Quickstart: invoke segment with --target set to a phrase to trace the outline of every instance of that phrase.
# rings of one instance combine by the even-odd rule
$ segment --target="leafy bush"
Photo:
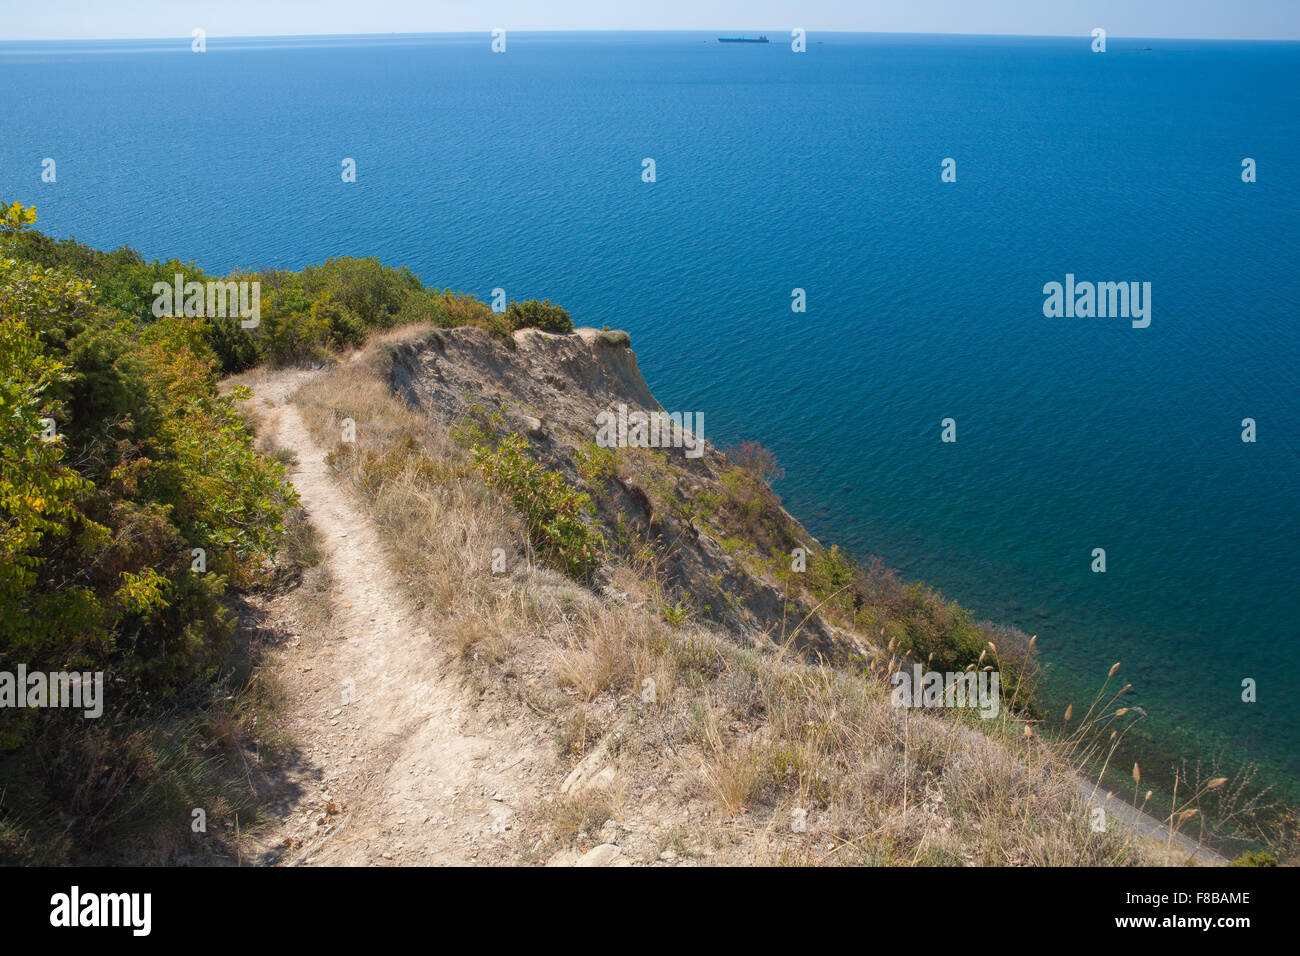
[[[735,466],[721,475],[721,484],[725,494],[720,511],[720,519],[729,526],[743,531],[755,544],[762,553],[768,551],[774,546],[788,550],[795,542],[791,539],[788,524],[780,509],[780,500],[758,474]]]
[[[928,661],[936,670],[957,670],[977,661],[985,646],[985,640],[968,612],[922,584],[909,584],[904,589],[904,602],[896,618],[887,624],[887,634],[895,639],[895,650],[920,661]],[[996,665],[996,660],[988,660],[987,664]]]
[[[29,224],[36,222],[36,213],[34,208],[25,207],[16,201],[6,206],[0,202],[0,230],[17,235],[22,233]]]
[[[370,331],[426,322],[444,328],[467,326],[481,328],[510,345],[513,331],[528,327],[563,333],[574,329],[568,311],[547,301],[510,302],[504,314],[496,314],[478,298],[444,289],[427,288],[409,269],[385,267],[377,258],[339,257],[299,271],[268,270],[235,274],[227,279],[257,282],[261,285],[261,321],[256,328],[243,329],[238,316],[206,318],[200,329],[204,349],[216,358],[223,373],[241,372],[263,361],[278,365],[318,362],[336,350],[360,346]],[[16,203],[0,207],[0,254],[72,274],[92,283],[87,296],[108,314],[139,327],[158,321],[152,313],[154,283],[172,284],[177,274],[197,283],[216,281],[193,264],[174,260],[149,262],[128,247],[105,253],[71,240],[55,240],[30,228],[36,213]]]
[[[172,284],[177,273],[183,274],[187,280],[206,282],[213,279],[193,264],[175,260],[147,262],[134,250],[123,248],[109,252],[94,249],[72,240],[56,240],[34,230],[23,230],[4,236],[1,254],[73,275],[91,283],[90,299],[118,318],[136,325],[150,325],[156,320],[152,313],[154,283]],[[207,348],[218,360],[223,371],[229,373],[248,369],[258,361],[258,351],[249,330],[242,328],[235,317],[209,318],[203,328],[202,337]]]
[[[300,273],[303,286],[313,298],[331,300],[340,308],[354,314],[364,328],[388,329],[397,324],[404,311],[409,309],[412,299],[425,289],[419,279],[406,267],[396,269],[385,267],[375,257],[359,258],[344,257],[327,260],[322,266],[308,266]]]
[[[808,556],[806,582],[809,589],[816,597],[830,606],[852,615],[854,593],[849,587],[858,579],[859,571],[851,558],[840,549],[838,545],[834,545],[829,549],[812,553]]]
[[[470,326],[489,329],[492,324],[500,319],[487,304],[473,296],[445,289],[437,293],[435,300],[443,315],[442,325],[447,328]]]
[[[1228,865],[1234,867],[1275,867],[1279,866],[1278,858],[1265,851],[1245,851]]]
[[[509,304],[505,316],[508,324],[513,331],[531,327],[554,333],[565,333],[572,332],[574,327],[569,313],[561,307],[553,305],[548,301],[539,301],[534,299],[520,303],[512,300]]]
[[[229,620],[219,601],[228,582],[248,583],[275,546],[281,514],[292,497],[279,464],[258,456],[234,406],[240,395],[218,395],[215,361],[201,319],[165,318],[143,329],[93,300],[93,286],[79,277],[10,258],[0,259],[0,509],[0,617],[6,624],[1,667],[24,663],[31,670],[93,669],[112,672],[117,690],[174,693],[182,684],[210,673],[229,633]],[[22,736],[23,728],[8,710],[0,736],[11,746]],[[191,573],[194,548],[205,552],[206,574]]]
[[[601,331],[597,338],[598,344],[608,347],[617,348],[630,348],[630,335],[627,331],[605,329]]]
[[[450,429],[451,438],[460,447],[472,450],[477,446],[494,446],[500,436],[506,433],[504,417],[499,410],[490,412],[481,405],[472,402],[466,409],[466,413],[461,421]]]
[[[602,447],[588,440],[578,445],[575,450],[575,461],[577,470],[583,481],[593,488],[598,487],[617,473],[618,457],[616,450]]]
[[[491,486],[506,493],[523,516],[533,544],[574,578],[587,577],[597,566],[604,546],[600,533],[583,518],[592,511],[589,496],[571,488],[560,474],[548,469],[529,455],[526,441],[517,434],[506,435],[493,449],[482,445],[473,448],[472,461]]]

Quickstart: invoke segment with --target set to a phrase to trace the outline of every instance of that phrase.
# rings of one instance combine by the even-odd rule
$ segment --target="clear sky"
[[[787,29],[980,34],[1086,35],[1096,26],[1117,37],[1173,37],[1300,40],[1300,0],[361,0],[359,0],[0,0],[0,39],[189,37],[192,28],[201,27],[211,36],[488,31],[496,27],[519,30],[684,30]]]

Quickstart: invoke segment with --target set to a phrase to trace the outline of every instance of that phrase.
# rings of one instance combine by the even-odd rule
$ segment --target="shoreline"
[[[1138,836],[1152,843],[1166,845],[1171,849],[1176,848],[1184,854],[1185,860],[1225,867],[1231,861],[1207,843],[1195,840],[1180,831],[1171,831],[1171,827],[1146,811],[1140,810],[1112,792],[1104,790],[1099,783],[1092,786],[1084,776],[1076,775],[1080,793],[1091,806],[1102,808],[1107,815],[1118,818],[1122,825]]]

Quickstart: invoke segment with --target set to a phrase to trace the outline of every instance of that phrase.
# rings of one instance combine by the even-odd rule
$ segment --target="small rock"
[[[580,867],[602,867],[614,865],[623,851],[617,845],[607,843],[601,844],[586,852],[574,865]]]

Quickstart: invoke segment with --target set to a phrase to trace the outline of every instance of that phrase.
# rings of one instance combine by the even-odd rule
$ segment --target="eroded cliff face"
[[[874,653],[866,640],[826,623],[798,589],[780,581],[773,569],[790,564],[793,549],[813,545],[811,537],[779,504],[778,499],[706,441],[698,457],[688,456],[683,448],[617,448],[613,474],[596,479],[579,474],[578,450],[596,441],[601,413],[663,412],[637,368],[636,357],[621,335],[585,328],[566,335],[524,330],[514,334],[514,349],[475,328],[459,328],[431,333],[390,347],[389,383],[408,403],[450,428],[495,415],[498,433],[516,432],[529,440],[534,457],[590,493],[607,542],[629,554],[649,544],[658,560],[670,600],[680,599],[698,618],[722,625],[744,642],[793,644],[806,653],[837,660]],[[608,585],[608,576],[601,574],[596,583]],[[744,500],[735,510],[739,488]]]

